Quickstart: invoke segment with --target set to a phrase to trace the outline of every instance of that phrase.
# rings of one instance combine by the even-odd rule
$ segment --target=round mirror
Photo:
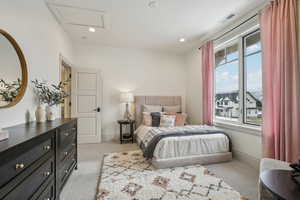
[[[0,29],[0,89],[0,108],[5,108],[13,106],[19,102],[23,97],[26,90],[28,79],[26,63],[24,56],[19,46],[12,36],[6,32]]]

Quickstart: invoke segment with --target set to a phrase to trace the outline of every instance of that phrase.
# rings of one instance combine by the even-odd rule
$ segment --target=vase
[[[41,123],[46,121],[46,116],[45,109],[40,105],[39,105],[36,110],[35,112],[36,120],[37,123]]]
[[[47,106],[46,111],[46,115],[47,121],[54,121],[56,118],[54,110],[56,110],[52,107],[54,106]]]

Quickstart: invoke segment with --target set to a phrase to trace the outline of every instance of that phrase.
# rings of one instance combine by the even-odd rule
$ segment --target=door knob
[[[101,108],[100,107],[96,107],[98,108],[94,109],[94,111],[99,112],[101,111]]]

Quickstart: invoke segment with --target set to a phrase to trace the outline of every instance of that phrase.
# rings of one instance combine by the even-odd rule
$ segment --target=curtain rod
[[[258,16],[258,13],[255,14],[244,21],[236,26],[227,31],[219,36],[213,39],[212,41],[215,41],[221,38],[231,32],[238,28],[244,24],[251,20],[257,16]],[[200,50],[201,48],[202,47],[197,48]]]

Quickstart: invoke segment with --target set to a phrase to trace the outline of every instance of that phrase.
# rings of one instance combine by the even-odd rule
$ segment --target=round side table
[[[300,185],[297,185],[291,178],[291,172],[293,171],[287,170],[267,170],[260,175],[260,179],[264,187],[272,194],[274,199],[281,200],[299,200],[300,198]]]

